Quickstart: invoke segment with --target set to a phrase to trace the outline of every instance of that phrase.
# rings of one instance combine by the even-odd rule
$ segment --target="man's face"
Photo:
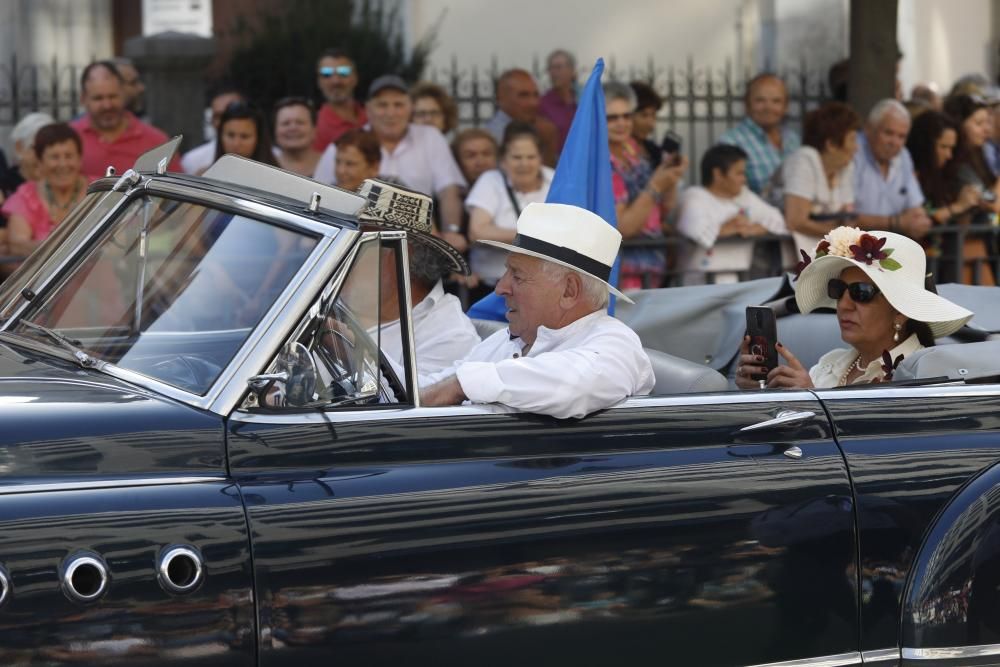
[[[353,99],[354,91],[358,81],[356,69],[352,61],[342,57],[325,57],[320,59],[317,70],[317,84],[324,97],[330,104],[339,105],[350,103]]]
[[[524,74],[516,74],[511,76],[499,87],[497,101],[499,107],[513,119],[521,122],[532,123],[536,120],[539,104],[539,91],[531,76]]]
[[[118,65],[117,68],[123,79],[123,91],[125,107],[134,113],[141,113],[144,109],[144,97],[145,85],[135,67],[131,65]]]
[[[466,140],[458,148],[458,160],[463,173],[470,185],[476,181],[478,177],[487,171],[497,167],[497,149],[496,144],[488,139],[480,137]]]
[[[242,96],[236,93],[223,93],[213,98],[210,103],[211,113],[211,122],[213,127],[218,130],[222,115],[229,105],[238,102],[243,102],[244,100]]]
[[[513,336],[519,336],[524,343],[533,345],[539,326],[555,326],[561,313],[559,305],[565,286],[565,278],[553,279],[543,271],[544,260],[511,252],[506,261],[506,271],[495,287],[495,293],[505,299],[510,332]]]
[[[368,116],[372,129],[380,141],[397,141],[405,135],[408,127],[412,109],[412,105],[409,95],[405,92],[393,89],[384,89],[374,97],[368,100],[366,107]]]
[[[905,145],[910,127],[910,119],[897,113],[889,113],[884,115],[877,125],[869,125],[866,129],[866,136],[873,155],[879,163],[888,163],[899,154]]]
[[[90,118],[92,125],[100,131],[110,132],[119,129],[125,121],[125,112],[123,90],[120,80],[102,68],[93,68],[81,94],[81,101]]]
[[[769,77],[760,80],[754,84],[749,93],[747,113],[751,120],[765,130],[771,129],[781,124],[787,109],[787,92],[783,83],[780,79]]]
[[[653,134],[656,126],[656,118],[657,110],[652,107],[646,107],[641,109],[637,109],[632,116],[632,136],[640,140],[645,140]]]
[[[713,183],[724,196],[731,198],[735,198],[739,195],[746,183],[746,160],[739,160],[733,164],[724,172],[717,169],[714,172]]]
[[[550,59],[548,65],[548,73],[553,88],[560,89],[568,88],[574,82],[576,74],[572,65],[567,57],[561,54],[557,54]]]

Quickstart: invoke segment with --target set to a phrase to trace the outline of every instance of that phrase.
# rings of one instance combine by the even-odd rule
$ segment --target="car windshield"
[[[14,329],[15,333],[51,344],[56,337],[40,328],[52,330],[89,357],[131,370],[196,394],[206,393],[280,294],[287,287],[317,243],[318,238],[232,213],[182,201],[146,197],[134,201],[86,254],[70,268],[55,287],[36,298]]]

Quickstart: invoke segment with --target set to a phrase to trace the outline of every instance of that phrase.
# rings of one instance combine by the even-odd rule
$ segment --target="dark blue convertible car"
[[[405,340],[411,340],[409,308],[384,312],[379,258],[392,253],[405,291],[407,235],[359,227],[360,196],[234,157],[223,157],[201,178],[163,173],[169,146],[143,157],[132,172],[96,181],[78,208],[0,290],[0,665],[434,665],[702,665],[707,666],[1000,665],[1000,343],[990,340],[1000,289],[979,288],[970,334],[908,359],[892,384],[826,390],[737,392],[726,376],[739,339],[743,306],[767,301],[781,281],[650,291],[618,314],[641,332],[657,371],[657,392],[575,421],[512,413],[495,406],[421,407],[410,344],[401,376],[379,354],[378,323],[399,318]],[[780,318],[781,339],[805,361],[836,344],[836,325],[829,314]],[[332,316],[348,328],[330,345],[317,345],[322,324]]]

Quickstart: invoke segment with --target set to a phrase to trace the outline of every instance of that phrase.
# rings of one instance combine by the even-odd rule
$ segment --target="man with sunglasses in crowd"
[[[316,137],[312,147],[321,152],[338,139],[347,131],[365,126],[367,121],[366,109],[354,97],[358,79],[356,65],[346,53],[338,49],[328,49],[322,53],[317,62],[317,84],[325,99],[318,113],[317,120]]]

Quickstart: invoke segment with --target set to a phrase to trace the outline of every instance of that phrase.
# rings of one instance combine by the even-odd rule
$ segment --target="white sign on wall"
[[[142,9],[142,35],[147,36],[170,31],[197,35],[204,37],[212,37],[212,0],[143,0]]]

